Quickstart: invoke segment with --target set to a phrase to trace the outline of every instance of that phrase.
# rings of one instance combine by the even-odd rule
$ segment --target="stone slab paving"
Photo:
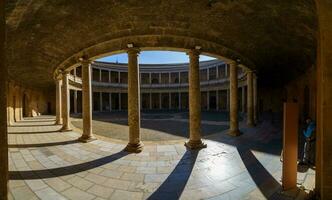
[[[59,132],[60,126],[54,125],[54,116],[42,116],[34,118],[30,118],[9,127],[9,162],[10,178],[9,187],[10,191],[9,198],[19,200],[42,199],[48,200],[59,199],[87,200],[110,199],[211,199],[302,199],[308,191],[313,188],[315,172],[311,169],[297,175],[299,187],[304,187],[308,190],[298,190],[292,193],[281,193],[280,131],[266,122],[256,128],[242,129],[244,134],[236,138],[228,136],[223,132],[205,137],[208,147],[199,151],[187,150],[183,144],[184,140],[160,143],[156,142],[147,142],[143,152],[139,154],[129,154],[123,151],[126,144],[102,137],[90,143],[79,143],[76,139],[81,135],[76,132]],[[124,130],[122,134],[128,134]]]
[[[188,112],[169,112],[166,111],[162,112],[143,112],[141,118],[141,138],[145,141],[163,141],[183,139],[187,138],[189,134],[189,129]],[[128,135],[122,132],[128,132],[128,114],[125,112],[116,112],[112,113],[94,113],[92,125],[95,134],[96,134],[121,140],[128,140]],[[205,136],[217,133],[226,130],[228,127],[228,121],[227,113],[223,112],[202,112],[202,135]],[[82,118],[78,115],[75,116],[77,117],[72,120],[72,124],[77,128],[82,129],[83,125]]]

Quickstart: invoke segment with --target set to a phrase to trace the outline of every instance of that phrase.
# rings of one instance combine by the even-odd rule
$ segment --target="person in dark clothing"
[[[314,121],[310,118],[307,118],[306,121],[306,127],[303,131],[303,133],[305,140],[304,148],[303,157],[302,161],[298,164],[303,165],[313,164],[313,152],[312,152],[314,144],[313,144],[315,140],[315,135],[316,125]]]

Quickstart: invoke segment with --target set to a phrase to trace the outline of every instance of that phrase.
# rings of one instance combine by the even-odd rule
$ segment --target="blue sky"
[[[162,63],[160,64],[175,63],[186,63],[190,60],[189,59],[187,54],[183,52],[165,51],[142,51],[139,56],[139,62],[142,64],[157,64]],[[111,62],[128,63],[126,52],[122,54],[118,54],[107,57],[101,58],[96,61]],[[203,61],[215,59],[215,58],[202,55],[200,57],[200,61]]]

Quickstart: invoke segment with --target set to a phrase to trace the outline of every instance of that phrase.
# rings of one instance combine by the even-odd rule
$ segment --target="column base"
[[[79,139],[78,137],[78,141],[85,143],[91,142],[95,140],[96,140],[98,139],[93,136],[94,135],[90,136],[82,135]]]
[[[227,134],[234,137],[242,135],[243,134],[239,131],[241,130],[236,129],[238,130],[229,130]]]
[[[124,150],[131,153],[138,153],[142,152],[144,144],[141,142],[134,144],[128,143]]]
[[[206,146],[208,145],[202,142],[204,141],[200,140],[194,141],[193,140],[189,140],[187,143],[186,141],[184,145],[188,148],[191,149],[200,149],[208,147]]]
[[[56,125],[63,125],[63,123],[61,122],[56,121],[55,124]]]
[[[68,127],[63,127],[59,130],[62,132],[68,132],[74,130]]]
[[[255,123],[247,123],[247,127],[251,128],[255,127]]]

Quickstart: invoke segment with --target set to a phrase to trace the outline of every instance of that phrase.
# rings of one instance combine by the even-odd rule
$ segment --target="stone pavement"
[[[209,199],[303,199],[308,191],[313,188],[315,173],[310,169],[302,173],[298,173],[299,189],[306,186],[307,190],[298,190],[292,193],[285,193],[280,192],[281,169],[280,154],[281,147],[280,132],[268,123],[264,123],[256,128],[240,129],[245,133],[237,138],[230,137],[223,133],[214,134],[206,137],[205,141],[208,147],[199,151],[191,151],[186,149],[183,144],[184,140],[173,141],[160,143],[156,142],[147,142],[142,153],[138,154],[129,154],[123,151],[126,144],[102,137],[90,143],[80,143],[75,140],[81,135],[75,132],[59,132],[60,126],[54,125],[54,118],[50,116],[32,117],[9,127],[9,161],[10,180],[9,184],[10,194],[9,199],[23,200],[38,199],[52,200],[57,199],[92,199],[96,200],[109,199]]]
[[[188,112],[169,112],[171,111],[153,112],[142,112],[141,121],[141,138],[145,141],[163,141],[185,139],[189,137],[189,128]],[[115,139],[128,141],[128,134],[129,129],[128,124],[128,114],[125,112],[108,112],[104,113],[95,113],[93,116],[93,120],[92,125],[94,133],[96,134]],[[202,112],[202,135],[205,136],[217,133],[228,129],[228,121],[227,113],[221,112]],[[78,116],[72,120],[72,124],[77,128],[82,129],[83,125],[82,119]]]

